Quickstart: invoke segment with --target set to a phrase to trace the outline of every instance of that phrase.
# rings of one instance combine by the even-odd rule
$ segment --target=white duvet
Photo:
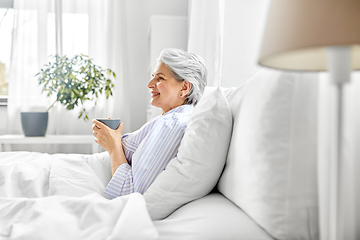
[[[149,216],[143,196],[137,193],[111,200],[106,199],[103,193],[105,187],[111,176],[109,159],[106,153],[92,155],[60,154],[49,155],[49,154],[25,152],[0,153],[0,239],[34,239],[38,240],[45,239],[84,239],[88,240],[113,239],[158,239],[158,234]]]

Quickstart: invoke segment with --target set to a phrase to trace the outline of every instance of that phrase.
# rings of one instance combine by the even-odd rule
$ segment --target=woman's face
[[[185,96],[187,92],[186,89],[189,84],[186,80],[181,82],[175,79],[166,65],[160,61],[156,66],[151,80],[148,84],[148,88],[150,89],[151,93],[151,105],[159,107],[163,110],[163,114],[183,104],[185,100]],[[184,93],[184,88],[185,88],[185,92]]]

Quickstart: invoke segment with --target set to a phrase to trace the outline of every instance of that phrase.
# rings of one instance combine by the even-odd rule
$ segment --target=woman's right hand
[[[95,142],[102,146],[104,149],[110,153],[114,151],[118,151],[121,147],[121,151],[122,149],[121,139],[123,128],[123,122],[119,125],[118,129],[114,130],[110,128],[101,122],[95,119],[93,121],[92,119],[93,127],[92,125],[93,133],[93,134],[95,138]]]
[[[117,130],[114,130],[108,127],[104,124],[94,119],[93,121],[93,134],[95,138],[95,142],[101,145],[109,154],[111,161],[111,171],[113,176],[117,169],[121,164],[128,163],[123,150],[121,142],[121,137],[123,129],[123,123],[120,124]]]

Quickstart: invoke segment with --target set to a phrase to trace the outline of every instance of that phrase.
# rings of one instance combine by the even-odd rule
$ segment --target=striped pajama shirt
[[[106,187],[105,192],[109,197],[113,198],[135,192],[144,193],[153,182],[158,175],[163,171],[171,159],[175,157],[183,137],[187,122],[193,110],[193,105],[183,105],[169,111],[163,115],[157,117],[149,121],[138,130],[132,133],[125,134],[122,138],[122,143],[125,155],[128,162],[120,165],[115,172],[112,178]]]

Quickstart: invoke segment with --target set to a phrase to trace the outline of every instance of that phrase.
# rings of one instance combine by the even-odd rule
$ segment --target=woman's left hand
[[[92,125],[93,133],[93,134],[95,138],[95,142],[102,146],[105,150],[109,152],[109,153],[117,151],[122,150],[121,138],[123,129],[123,123],[120,124],[117,130],[114,130],[110,128],[101,122],[94,119],[93,121],[92,119],[93,127]]]

